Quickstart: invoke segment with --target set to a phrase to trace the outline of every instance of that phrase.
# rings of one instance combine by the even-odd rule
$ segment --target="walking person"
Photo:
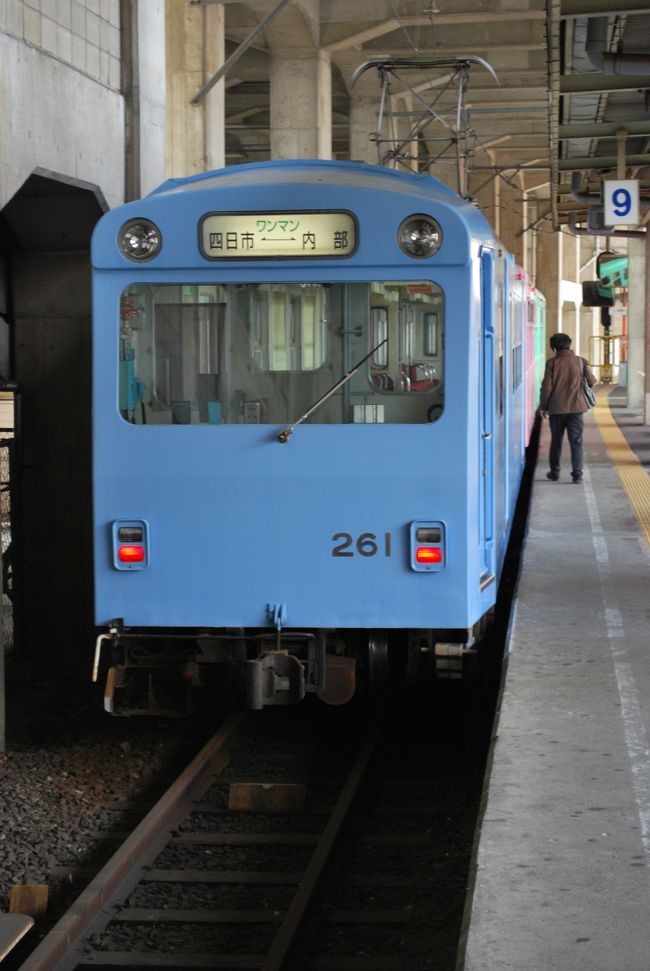
[[[549,419],[551,438],[549,461],[550,469],[546,477],[556,482],[560,475],[560,460],[563,437],[566,429],[571,452],[572,481],[579,484],[583,476],[583,415],[588,409],[582,389],[583,372],[590,387],[596,384],[596,380],[587,361],[576,356],[571,349],[571,338],[565,333],[556,333],[550,339],[550,345],[556,354],[547,360],[540,392],[539,414]]]

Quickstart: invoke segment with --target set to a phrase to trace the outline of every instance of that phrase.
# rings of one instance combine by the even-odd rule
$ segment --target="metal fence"
[[[5,655],[10,654],[14,648],[13,572],[12,567],[12,471],[14,466],[15,432],[14,405],[14,392],[0,391],[0,541],[2,556],[2,606],[0,620],[2,632],[2,639]]]

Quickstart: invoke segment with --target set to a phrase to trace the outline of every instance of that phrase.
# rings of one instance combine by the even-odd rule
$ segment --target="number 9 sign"
[[[639,193],[637,180],[612,180],[603,182],[604,220],[605,226],[626,225],[637,225],[639,220]]]

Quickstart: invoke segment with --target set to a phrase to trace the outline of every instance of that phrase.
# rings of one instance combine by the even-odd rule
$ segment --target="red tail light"
[[[438,547],[417,547],[415,551],[415,558],[417,563],[442,563],[442,550]]]
[[[118,559],[122,562],[126,563],[143,562],[145,557],[145,551],[143,546],[138,546],[124,545],[118,547]]]

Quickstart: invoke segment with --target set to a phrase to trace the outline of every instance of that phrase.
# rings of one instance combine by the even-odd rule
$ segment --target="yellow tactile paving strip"
[[[609,389],[602,388],[597,391],[597,403],[594,409],[594,417],[604,442],[622,483],[646,541],[650,546],[650,477],[630,447],[612,415],[608,402]]]

